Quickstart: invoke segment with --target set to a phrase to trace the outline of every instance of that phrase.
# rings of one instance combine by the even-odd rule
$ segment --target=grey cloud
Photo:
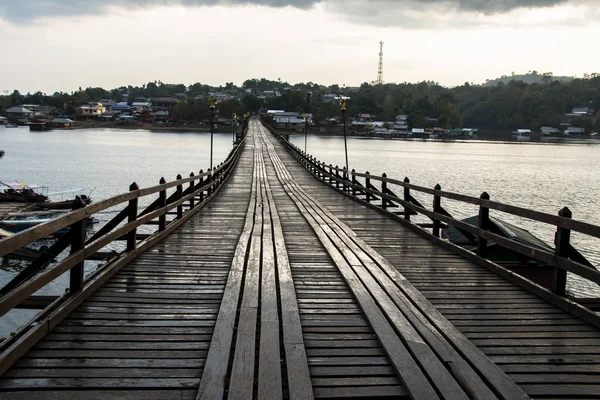
[[[433,7],[461,11],[468,11],[486,14],[504,13],[519,8],[547,7],[572,2],[591,2],[595,0],[126,0],[0,0],[0,18],[15,22],[21,22],[48,16],[92,15],[103,12],[108,6],[118,6],[130,8],[139,7],[149,7],[163,5],[202,6],[224,5],[228,6],[251,5],[262,5],[272,7],[284,7],[289,6],[304,9],[310,8],[319,3],[324,3],[326,7],[340,11],[342,14],[352,18],[355,12],[365,13],[353,17],[366,18],[377,12],[372,10],[397,11],[401,8],[413,7],[417,9]]]

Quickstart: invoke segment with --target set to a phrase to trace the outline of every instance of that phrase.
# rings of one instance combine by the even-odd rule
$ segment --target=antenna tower
[[[379,63],[378,70],[377,79],[375,83],[379,85],[384,84],[383,75],[383,46],[384,42],[380,40],[380,44]]]

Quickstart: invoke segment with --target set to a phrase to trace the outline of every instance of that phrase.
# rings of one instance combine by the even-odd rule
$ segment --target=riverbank
[[[161,125],[149,123],[125,123],[114,121],[103,122],[99,121],[78,121],[76,126],[71,129],[94,129],[98,128],[109,129],[122,129],[137,130],[160,131],[185,132],[209,132],[211,127],[204,125]]]

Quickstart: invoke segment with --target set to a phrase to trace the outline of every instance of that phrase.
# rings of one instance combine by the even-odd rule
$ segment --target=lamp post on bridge
[[[233,143],[237,142],[236,141],[236,137],[237,119],[237,114],[234,112],[232,116],[233,139]]]
[[[305,115],[305,146],[304,150],[305,154],[307,150],[307,140],[308,122],[308,117],[309,116]]]
[[[213,165],[213,146],[214,124],[214,113],[216,105],[217,100],[215,96],[213,96],[209,98],[209,104],[211,116],[210,121],[210,132],[211,136],[210,151],[210,167],[212,173]]]
[[[345,155],[346,171],[349,171],[348,166],[348,154],[347,145],[346,124],[346,120],[345,116],[346,108],[346,100],[344,99],[340,99],[340,109],[342,113],[343,119],[343,131],[344,135]]]

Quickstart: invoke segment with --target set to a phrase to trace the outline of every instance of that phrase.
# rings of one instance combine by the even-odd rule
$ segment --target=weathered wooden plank
[[[11,399],[18,400],[78,400],[82,399],[93,400],[119,400],[123,399],[134,400],[189,400],[193,399],[196,393],[196,389],[187,389],[163,390],[159,389],[151,390],[144,389],[142,390],[48,390],[34,392],[30,390],[5,392],[6,396]]]

